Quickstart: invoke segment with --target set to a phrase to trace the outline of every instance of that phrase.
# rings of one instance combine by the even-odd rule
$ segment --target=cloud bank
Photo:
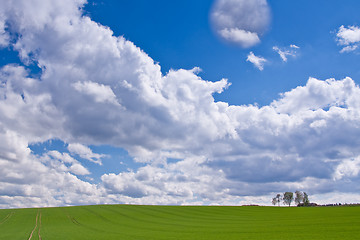
[[[266,0],[256,0],[252,1],[240,0],[217,0],[214,4],[211,14],[211,22],[216,33],[217,34],[226,41],[236,44],[243,48],[248,48],[260,43],[260,38],[267,28],[270,22],[270,9]]]
[[[317,199],[335,192],[340,200],[344,196],[350,196],[354,200],[359,199],[359,179],[360,89],[351,78],[321,80],[310,78],[305,86],[300,86],[281,95],[269,105],[260,107],[252,105],[234,106],[214,100],[213,93],[220,93],[231,85],[225,78],[212,83],[199,77],[197,68],[173,70],[163,76],[157,63],[133,43],[121,37],[114,36],[112,31],[83,15],[82,7],[85,2],[80,0],[49,1],[20,0],[3,2],[0,11],[1,46],[11,46],[18,52],[24,64],[18,65],[9,63],[0,69],[0,207],[26,207],[108,203],[169,204],[227,204],[270,203],[272,194],[289,190],[305,190]],[[82,160],[100,164],[106,155],[92,151],[88,146],[105,144],[126,149],[135,161],[144,163],[142,167],[121,172],[109,172],[102,175],[100,181],[95,183],[83,179],[91,173]],[[33,153],[28,145],[45,142],[50,139],[59,139],[68,144],[67,149],[60,151],[48,150],[40,154]],[[31,61],[42,69],[38,77],[32,76],[27,65]],[[267,6],[265,1],[253,1],[257,4],[263,3]],[[255,27],[244,31],[259,31]],[[236,1],[248,6],[244,1]]]

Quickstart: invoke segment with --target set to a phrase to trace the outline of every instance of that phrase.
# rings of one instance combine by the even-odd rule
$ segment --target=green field
[[[234,207],[212,207],[152,206],[114,205],[99,205],[97,206],[88,206],[53,208],[27,209],[8,209],[0,210],[0,239],[12,240],[37,239],[49,240],[58,239],[151,239],[157,240],[162,239],[187,239],[191,240],[200,239],[227,239],[259,239],[264,240],[269,239],[300,240],[323,239],[360,239],[360,206],[299,208],[293,207],[256,207],[252,206]]]

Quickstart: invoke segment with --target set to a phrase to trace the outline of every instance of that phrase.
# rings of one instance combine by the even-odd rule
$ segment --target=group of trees
[[[280,202],[283,201],[283,204],[288,205],[290,206],[293,201],[295,201],[296,205],[300,206],[298,205],[308,206],[310,202],[309,203],[308,195],[306,192],[296,191],[295,194],[295,199],[293,192],[285,192],[282,196],[281,194],[277,194],[272,200],[272,204],[274,205],[278,204],[280,207]]]

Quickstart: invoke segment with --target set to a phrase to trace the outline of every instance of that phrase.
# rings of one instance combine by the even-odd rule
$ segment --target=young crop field
[[[201,239],[207,240],[214,239],[245,239],[250,240],[255,239],[264,240],[268,239],[287,240],[322,239],[326,240],[337,239],[357,239],[360,235],[360,206],[299,208],[293,207],[265,207],[245,206],[241,207],[207,206],[196,207],[190,206],[145,206],[123,205],[99,205],[90,206],[29,209],[8,209],[0,210],[0,239],[12,240],[39,239],[46,240],[63,239],[98,239],[121,239],[125,240],[140,239],[151,239],[155,240],[166,239],[192,240]]]

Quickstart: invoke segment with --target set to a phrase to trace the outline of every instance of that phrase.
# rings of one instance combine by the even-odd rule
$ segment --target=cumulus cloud
[[[118,104],[116,97],[114,93],[110,87],[105,85],[92,82],[77,82],[73,84],[73,87],[78,91],[85,94],[89,95],[89,96],[93,97],[96,102],[109,102],[114,104]]]
[[[336,180],[341,179],[347,177],[355,177],[359,175],[360,169],[360,157],[358,157],[354,159],[346,159],[339,164],[336,169],[334,175],[334,177]]]
[[[1,146],[0,165],[0,208],[34,206],[40,207],[49,206],[54,206],[72,204],[83,204],[89,202],[97,203],[101,197],[101,190],[94,185],[82,181],[69,172],[75,172],[75,174],[87,174],[83,167],[79,167],[77,163],[73,164],[70,168],[66,167],[59,159],[67,159],[64,161],[73,163],[75,161],[71,157],[52,152],[40,157],[33,155],[28,147],[28,140],[22,135],[10,130],[6,130],[0,129]],[[93,198],[95,196],[99,197]]]
[[[76,175],[88,175],[90,174],[89,170],[80,164],[77,160],[72,157],[67,153],[61,153],[57,151],[52,150],[43,155],[41,159],[42,162],[50,165],[55,166],[63,171],[68,172],[74,173]]]
[[[299,47],[293,44],[286,48],[280,48],[276,46],[273,47],[273,50],[276,51],[284,62],[287,62],[289,56],[295,57],[297,53],[297,49],[299,49]]]
[[[260,70],[261,72],[264,68],[264,64],[268,61],[266,59],[260,56],[256,56],[253,52],[250,52],[247,57],[247,60],[245,61],[248,61],[254,64],[254,66]]]
[[[232,28],[228,29],[229,28],[225,28],[221,30],[220,29],[219,33],[221,37],[230,42],[241,43],[242,47],[246,48],[250,47],[259,43],[260,41],[258,34],[240,29],[236,28]]]
[[[8,34],[5,30],[6,26],[5,27],[5,22],[2,18],[2,16],[0,16],[0,47],[6,47],[8,45],[9,41],[10,38]]]
[[[91,149],[88,147],[78,143],[68,144],[68,149],[72,155],[73,154],[80,156],[82,158],[98,164],[101,165],[102,165],[102,163],[101,159],[107,156],[103,154],[101,154],[93,153]]]
[[[310,193],[319,195],[334,191],[345,191],[341,176],[349,176],[354,181],[352,186],[356,185],[358,174],[357,168],[349,167],[349,163],[357,165],[355,161],[349,162],[344,160],[360,154],[356,149],[357,144],[358,124],[354,113],[358,107],[360,100],[358,96],[360,90],[350,78],[339,80],[330,79],[325,81],[310,78],[307,84],[282,94],[280,98],[268,106],[261,107],[251,106],[225,106],[227,115],[231,120],[236,133],[224,138],[216,138],[204,145],[201,150],[193,149],[193,154],[207,156],[202,158],[187,156],[175,163],[171,163],[161,167],[149,165],[134,172],[115,174],[105,174],[102,179],[108,192],[128,195],[136,193],[136,199],[130,197],[127,201],[132,203],[151,202],[155,197],[172,203],[178,203],[179,199],[188,204],[195,200],[194,196],[201,196],[202,202],[210,202],[233,203],[237,201],[243,201],[248,196],[263,196],[272,192],[281,192],[287,189],[303,189]],[[177,198],[173,198],[171,192],[174,185],[190,193]]]
[[[306,111],[310,109],[314,111],[318,109],[326,110],[332,107],[344,107],[351,106],[355,108],[358,106],[357,99],[354,95],[359,90],[355,83],[351,78],[348,77],[342,80],[329,79],[324,81],[320,81],[314,78],[309,78],[306,86],[300,86],[291,91],[281,94],[281,99],[275,101],[270,105],[279,112],[288,113],[292,113]],[[304,100],[299,101],[300,96]]]
[[[351,78],[320,80],[311,77],[307,83],[282,94],[270,104],[262,107],[251,105],[234,106],[224,102],[216,102],[212,94],[220,93],[231,85],[225,78],[212,83],[197,76],[198,68],[173,70],[163,76],[157,63],[133,43],[121,37],[114,36],[111,30],[82,15],[81,8],[85,1],[38,1],[20,0],[15,3],[11,1],[4,2],[0,14],[11,28],[4,28],[6,33],[13,37],[10,42],[25,62],[33,60],[42,70],[38,77],[30,77],[26,65],[5,65],[0,71],[0,207],[49,206],[108,203],[169,204],[234,204],[270,201],[269,195],[291,189],[306,190],[309,194],[319,196],[337,191],[358,200],[359,182],[359,171],[350,170],[358,167],[360,136],[360,89]],[[93,152],[89,146],[106,144],[126,149],[134,160],[142,163],[142,167],[119,172],[106,172],[98,183],[91,183],[81,179],[77,175],[84,175],[91,178],[91,172],[80,163],[87,160],[100,164],[105,155]],[[37,155],[30,150],[29,145],[49,140],[58,139],[66,143],[69,153],[53,150]],[[247,59],[261,70],[266,60],[251,53]],[[263,4],[268,9],[265,1],[236,1],[244,6]],[[246,28],[242,25],[238,29],[258,33],[258,28]]]
[[[344,27],[342,24],[336,34],[338,45],[343,46],[343,47],[340,51],[341,53],[346,52],[350,52],[354,51],[359,47],[360,41],[360,28],[356,26],[352,26]]]
[[[270,22],[270,9],[266,0],[256,0],[252,1],[240,0],[217,0],[214,4],[211,14],[211,20],[214,30],[220,37],[229,42],[234,43],[244,48],[252,47],[260,42],[260,38],[267,28]]]
[[[72,164],[69,169],[70,171],[71,172],[75,174],[76,175],[89,175],[90,173],[85,167],[78,163],[74,163],[76,164]]]

